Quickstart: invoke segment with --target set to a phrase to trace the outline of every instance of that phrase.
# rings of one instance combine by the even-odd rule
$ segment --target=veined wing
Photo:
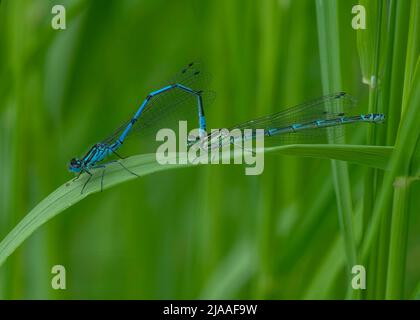
[[[177,127],[179,121],[184,120],[188,122],[190,129],[198,127],[198,103],[197,96],[178,88],[174,88],[158,94],[151,98],[135,123],[128,137],[140,134],[144,136],[152,135],[157,130],[163,128],[173,128]],[[205,72],[200,64],[195,62],[190,64],[185,67],[168,82],[164,87],[171,84],[180,84],[199,93],[202,98],[204,110],[209,106],[214,99],[215,95],[212,91],[206,90],[210,78],[209,74]],[[117,139],[129,123],[130,119],[122,125],[109,137],[101,143],[110,144]]]
[[[355,109],[356,99],[344,92],[340,92],[321,97],[267,116],[245,122],[230,128],[230,130],[237,129],[262,129],[266,130],[284,128],[298,124],[304,124],[320,120],[327,120],[352,115]],[[344,126],[338,125],[333,127],[307,129],[300,131],[279,134],[267,137],[266,142],[270,140],[277,144],[310,143],[325,143],[330,142],[344,135]]]

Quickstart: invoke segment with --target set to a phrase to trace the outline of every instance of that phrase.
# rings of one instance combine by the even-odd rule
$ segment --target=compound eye
[[[80,165],[79,160],[78,160],[74,158],[72,159],[71,160],[70,165],[73,167],[79,167]]]

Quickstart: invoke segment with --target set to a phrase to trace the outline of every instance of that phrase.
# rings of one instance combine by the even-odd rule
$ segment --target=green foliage
[[[66,183],[53,192],[41,202],[30,212],[21,221],[0,244],[0,265],[4,262],[7,257],[29,236],[43,224],[62,211],[74,205],[90,194],[101,191],[102,169],[97,169],[101,172],[94,172],[93,178],[87,181],[88,175],[83,175],[84,179],[71,180]],[[393,148],[383,147],[353,146],[349,145],[338,146],[332,145],[287,145],[289,146],[275,147],[266,150],[267,153],[273,152],[274,153],[312,157],[339,159],[361,164],[375,167],[386,170],[388,161]],[[128,172],[126,168],[138,175],[140,177],[156,172],[173,168],[179,168],[192,165],[191,163],[187,165],[161,165],[156,162],[154,154],[140,155],[134,156],[124,160],[124,168],[118,164],[110,164],[107,168],[105,189],[136,177]],[[86,182],[90,182],[82,193],[81,191]]]
[[[298,298],[419,298],[420,278],[418,257],[420,220],[416,214],[419,210],[420,136],[418,121],[420,102],[420,64],[419,60],[420,0],[384,1],[369,0],[359,1],[366,7],[367,30],[351,29],[351,2],[332,0],[262,0],[99,1],[73,0],[61,1],[67,10],[67,30],[52,30],[51,23],[53,1],[2,0],[0,7],[0,299],[39,298],[81,299],[86,298]],[[79,191],[84,180],[62,184],[71,178],[65,165],[73,156],[79,156],[93,143],[102,139],[129,117],[148,93],[164,84],[183,65],[196,59],[204,61],[212,74],[211,88],[217,92],[217,100],[206,111],[210,128],[225,127],[293,105],[331,91],[344,90],[356,96],[363,112],[384,112],[388,116],[385,124],[348,133],[345,144],[284,146],[267,150],[263,176],[245,176],[243,166],[231,165],[183,168],[158,166],[152,155],[134,155],[123,161],[143,177],[136,179],[117,165],[107,171],[104,192],[100,192],[99,176],[95,176],[82,196]],[[367,267],[367,289],[360,296],[352,290],[350,268],[355,262]],[[51,267],[57,264],[66,266],[68,289],[60,292],[50,288]]]

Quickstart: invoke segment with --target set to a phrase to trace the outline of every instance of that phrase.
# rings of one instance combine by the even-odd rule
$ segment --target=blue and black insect
[[[344,92],[338,92],[321,97],[283,110],[279,112],[248,121],[229,128],[227,131],[228,135],[222,131],[207,135],[205,141],[204,146],[209,149],[215,149],[228,144],[237,146],[243,148],[237,141],[253,140],[263,138],[264,144],[273,146],[278,145],[309,143],[329,143],[336,142],[345,134],[344,125],[363,123],[382,123],[385,119],[385,115],[380,113],[375,113],[361,114],[356,112],[356,99],[350,95]],[[256,129],[262,129],[262,134],[258,135]],[[251,129],[247,134],[245,129]]]
[[[111,155],[122,158],[117,152],[127,138],[135,132],[145,132],[150,126],[165,128],[165,118],[182,107],[183,113],[195,110],[196,118],[200,134],[187,142],[189,147],[197,143],[203,145],[207,143],[206,148],[218,147],[224,143],[235,144],[235,137],[232,136],[226,139],[220,135],[207,134],[204,107],[208,105],[214,97],[213,92],[202,89],[207,87],[207,75],[201,71],[200,65],[196,63],[190,63],[166,86],[149,94],[140,106],[132,118],[115,131],[113,135],[102,141],[93,145],[82,159],[73,158],[69,165],[69,170],[77,174],[76,180],[83,172],[89,175],[81,190],[81,194],[92,177],[92,169],[102,168],[101,187],[102,191],[106,165],[116,162],[131,174],[136,176],[138,175],[125,167],[121,161],[102,162]],[[263,129],[263,136],[270,142],[281,145],[288,144],[315,142],[327,143],[332,142],[335,138],[344,134],[343,125],[359,123],[382,123],[385,119],[385,115],[380,113],[359,114],[354,111],[355,99],[345,92],[340,92],[321,97],[267,116],[248,121],[230,128],[229,132],[235,130],[241,132],[240,139],[245,140],[259,138],[255,135],[256,129]],[[245,129],[252,129],[254,133],[246,136],[242,134]],[[176,117],[177,121],[182,119]],[[219,141],[213,144],[214,140]]]
[[[347,93],[343,92],[338,92],[321,97],[286,109],[276,113],[242,123],[229,129],[264,129],[264,137],[271,140],[275,140],[275,144],[291,144],[296,143],[319,142],[325,143],[332,142],[344,134],[343,125],[362,123],[382,123],[385,119],[385,115],[380,113],[372,113],[364,114],[356,113],[356,99]]]
[[[203,135],[206,130],[206,121],[204,109],[204,104],[210,102],[213,97],[212,92],[208,91],[203,91],[201,88],[206,85],[207,78],[207,74],[203,73],[199,63],[193,62],[184,68],[171,80],[170,84],[150,93],[145,99],[131,119],[118,128],[111,136],[100,142],[93,145],[87,153],[80,159],[74,158],[70,161],[69,170],[77,174],[75,180],[79,178],[82,173],[89,175],[81,190],[81,194],[93,175],[92,169],[102,168],[101,187],[101,191],[103,188],[103,184],[105,169],[108,164],[116,162],[132,175],[139,176],[130,170],[120,161],[111,161],[104,163],[103,161],[110,156],[114,155],[119,158],[124,159],[116,152],[123,144],[127,138],[135,132],[141,132],[151,126],[163,126],[159,122],[160,118],[176,111],[181,107],[185,110],[196,110],[199,130]]]

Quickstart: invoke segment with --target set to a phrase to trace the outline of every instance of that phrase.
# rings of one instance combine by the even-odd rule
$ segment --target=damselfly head
[[[69,166],[69,171],[74,172],[80,172],[82,168],[82,164],[81,160],[74,158],[72,159],[71,160]]]

